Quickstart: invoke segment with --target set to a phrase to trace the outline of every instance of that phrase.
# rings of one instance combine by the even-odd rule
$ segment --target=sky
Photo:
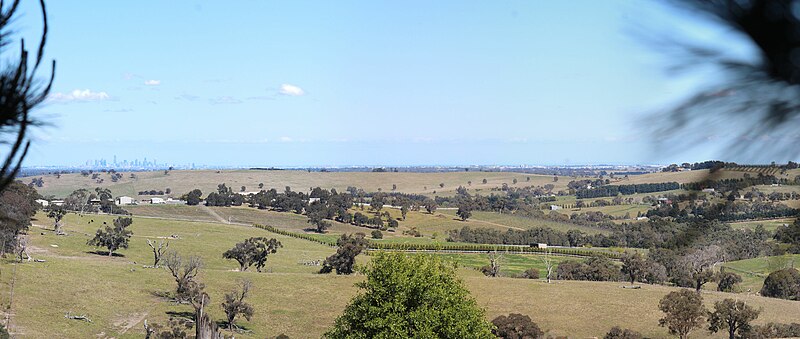
[[[56,79],[48,102],[35,113],[50,125],[36,130],[26,166],[79,165],[93,159],[156,159],[162,163],[236,166],[513,165],[641,164],[726,158],[713,141],[682,152],[655,152],[648,118],[677,98],[684,97],[695,81],[671,77],[664,73],[664,58],[638,36],[643,32],[685,31],[714,40],[719,33],[687,22],[686,15],[652,1],[253,1],[86,1],[47,1],[50,32],[45,57],[57,61]],[[15,27],[17,37],[37,42],[42,26],[37,1],[25,0]],[[2,52],[7,60],[16,50],[11,46]]]

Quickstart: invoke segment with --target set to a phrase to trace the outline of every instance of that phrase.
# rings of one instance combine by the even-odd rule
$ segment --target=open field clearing
[[[503,172],[396,173],[390,172],[379,173],[365,172],[311,172],[292,170],[267,171],[263,170],[181,171],[177,170],[165,175],[163,171],[143,172],[135,172],[136,178],[132,179],[129,172],[123,173],[123,177],[116,183],[110,179],[110,174],[100,173],[103,183],[99,184],[90,177],[85,177],[77,173],[65,174],[58,178],[54,176],[44,176],[44,186],[36,189],[43,195],[52,195],[63,198],[76,189],[83,188],[92,190],[96,187],[109,188],[114,196],[126,195],[136,198],[138,191],[171,189],[173,196],[177,197],[197,187],[205,194],[216,190],[219,184],[224,183],[238,192],[241,186],[245,186],[247,191],[259,191],[258,184],[263,183],[265,189],[274,188],[281,192],[287,186],[302,192],[312,187],[333,188],[342,192],[349,186],[361,188],[368,192],[382,191],[391,193],[393,185],[397,185],[396,192],[444,196],[453,195],[458,186],[468,187],[473,190],[480,190],[480,194],[489,195],[491,187],[500,187],[504,182],[513,187],[538,186],[554,183],[556,191],[564,189],[569,181],[569,177],[561,177],[557,182],[553,182],[553,176]],[[487,183],[483,184],[482,179],[487,179]],[[518,180],[518,184],[513,184],[514,179]]]
[[[784,218],[780,219],[761,220],[753,221],[747,221],[730,223],[731,227],[735,229],[755,229],[756,226],[761,225],[767,230],[774,232],[778,227],[782,227],[784,225],[790,225],[794,222],[795,218]]]
[[[743,281],[740,285],[744,291],[749,289],[754,293],[760,291],[763,286],[764,279],[772,272],[778,270],[788,267],[800,267],[800,253],[793,255],[788,255],[768,257],[763,257],[723,263],[723,266],[742,276]]]
[[[474,227],[490,227],[500,225],[506,226],[507,228],[522,229],[530,229],[540,227],[548,227],[560,231],[565,232],[571,229],[577,229],[588,234],[608,233],[608,231],[580,225],[543,219],[523,217],[508,213],[503,214],[494,212],[474,211],[471,216],[467,221],[467,226]],[[438,213],[457,219],[456,210],[443,210]]]
[[[557,210],[557,212],[567,215],[571,215],[573,213],[598,212],[616,217],[624,217],[627,213],[631,219],[635,219],[639,212],[646,213],[652,206],[645,204],[624,204],[622,205],[614,205],[595,207],[584,207],[579,209],[575,208]]]

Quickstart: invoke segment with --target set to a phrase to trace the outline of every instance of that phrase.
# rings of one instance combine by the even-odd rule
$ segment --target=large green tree
[[[406,255],[399,253],[382,253],[375,254],[366,270],[366,281],[356,284],[362,290],[345,309],[344,314],[337,319],[333,328],[324,335],[328,338],[494,338],[491,332],[492,326],[484,318],[485,314],[456,275],[455,265],[431,255]]]
[[[744,301],[729,299],[730,298],[715,302],[714,311],[709,314],[709,331],[715,333],[721,330],[727,330],[730,339],[735,339],[737,332],[742,339],[748,336],[742,333],[747,333],[750,329],[750,322],[757,318],[762,310],[756,309],[748,305]]]
[[[121,248],[128,248],[129,240],[133,233],[133,232],[127,229],[133,222],[131,218],[119,217],[113,221],[113,226],[107,225],[103,228],[97,230],[94,238],[90,239],[87,243],[89,245],[99,247],[104,247],[108,249],[108,256],[112,256],[115,251]]]
[[[686,289],[671,292],[661,299],[659,305],[659,309],[666,314],[659,321],[659,325],[668,328],[671,334],[678,335],[681,339],[685,339],[692,330],[701,326],[708,312],[702,304],[702,297],[699,292],[694,291]]]
[[[223,253],[223,258],[236,260],[240,265],[240,271],[246,271],[251,265],[256,265],[258,272],[261,272],[266,263],[269,254],[276,253],[278,248],[284,247],[279,241],[273,238],[269,239],[262,237],[251,237],[240,243],[238,243],[231,249]]]

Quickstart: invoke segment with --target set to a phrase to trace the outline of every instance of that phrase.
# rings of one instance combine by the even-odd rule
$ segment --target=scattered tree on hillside
[[[628,329],[623,329],[615,325],[604,337],[604,339],[642,339],[643,337],[639,332]]]
[[[539,327],[529,316],[516,313],[512,313],[507,316],[501,315],[492,320],[492,324],[496,327],[492,331],[492,333],[499,338],[508,339],[535,339],[544,338],[544,333]]]
[[[512,184],[516,185],[518,182],[517,178],[515,178],[512,180]]]
[[[427,255],[405,255],[401,253],[383,252],[374,256],[365,272],[367,281],[358,283],[361,293],[353,298],[340,317],[336,319],[334,327],[325,334],[325,338],[413,338],[424,337],[447,338],[493,338],[491,331],[492,326],[484,318],[484,312],[470,295],[457,276],[454,266],[435,256]]]
[[[630,252],[625,252],[621,258],[623,265],[621,270],[623,274],[627,275],[632,286],[636,281],[642,279],[646,273],[648,264],[644,257],[638,252],[628,253]]]
[[[0,121],[0,135],[9,134],[10,138],[3,137],[3,141],[10,145],[0,168],[0,192],[4,191],[15,179],[27,154],[30,144],[27,138],[28,127],[40,125],[39,121],[34,120],[29,113],[46,100],[50,91],[55,73],[55,61],[53,61],[49,79],[43,82],[37,79],[37,73],[42,62],[48,31],[47,16],[44,1],[40,1],[43,24],[43,30],[36,54],[32,54],[27,50],[23,40],[19,49],[19,59],[15,60],[10,58],[7,54],[3,54],[4,66],[0,73]],[[7,47],[12,32],[9,27],[11,23],[18,21],[16,14],[19,7],[19,1],[13,1],[11,5],[0,9],[0,36],[2,40],[0,45]],[[29,55],[33,56],[33,68],[29,63]]]
[[[177,285],[176,290],[176,300],[181,301],[188,301],[189,295],[194,285],[199,284],[195,280],[203,263],[200,258],[196,256],[191,256],[187,258],[181,257],[177,252],[171,251],[166,254],[163,259],[163,262],[175,280]]]
[[[84,189],[79,189],[74,191],[66,198],[65,198],[63,206],[67,209],[74,211],[79,212],[79,214],[83,214],[87,206],[90,199],[90,194],[88,190]]]
[[[375,239],[382,239],[383,237],[383,233],[379,230],[373,230],[371,233],[372,238]]]
[[[706,282],[713,281],[715,277],[713,267],[721,261],[721,248],[716,245],[710,245],[701,249],[697,249],[686,255],[682,261],[689,269],[689,273],[691,274],[691,278],[694,282],[695,288],[698,292]]]
[[[433,214],[437,209],[438,208],[438,204],[433,199],[427,198],[423,201],[423,205],[426,210],[429,214]]]
[[[729,339],[743,338],[747,337],[746,333],[750,331],[750,322],[758,318],[761,310],[748,306],[744,301],[729,299],[715,302],[714,311],[709,314],[708,320],[710,324],[709,331],[715,333],[721,330],[727,330],[729,335]],[[739,336],[736,335],[738,332]]]
[[[18,245],[23,241],[22,235],[28,230],[31,224],[31,218],[35,216],[36,212],[40,206],[35,201],[39,196],[35,189],[29,187],[19,182],[12,182],[0,194],[0,255],[4,256],[6,252],[17,250]]]
[[[404,202],[401,206],[401,216],[403,220],[406,220],[406,217],[409,210],[409,204],[406,202]]]
[[[473,207],[470,200],[468,199],[463,199],[459,202],[458,209],[456,215],[463,221],[465,221],[472,216],[472,213]]]
[[[440,183],[439,186],[441,188],[442,188],[446,185],[444,183]]]
[[[546,270],[546,279],[548,284],[552,282],[551,281],[555,264],[554,259],[553,261],[551,250],[547,250],[544,255],[541,256],[541,258]]]
[[[240,271],[246,271],[251,265],[256,265],[257,271],[261,272],[266,263],[269,254],[276,253],[278,248],[282,248],[282,244],[274,238],[268,239],[264,237],[252,237],[240,243],[238,243],[231,249],[223,253],[223,258],[236,260],[240,266]]]
[[[169,246],[169,242],[164,242],[163,240],[159,240],[157,244],[154,240],[147,239],[147,245],[152,248],[154,259],[153,267],[158,268],[163,256],[164,252]]]
[[[235,290],[225,294],[223,303],[221,305],[226,315],[226,318],[229,330],[233,331],[236,326],[235,323],[235,319],[239,314],[249,321],[254,313],[253,307],[243,300],[248,297],[252,286],[252,282],[248,280],[241,280],[239,283],[239,287]]]
[[[721,270],[718,274],[716,279],[718,284],[717,290],[723,292],[733,292],[737,284],[742,282],[742,277],[735,273],[723,270]]]
[[[263,189],[264,188],[264,184],[263,183],[259,183],[258,186],[259,189]]]
[[[66,210],[60,206],[52,207],[48,213],[48,217],[54,220],[54,230],[57,235],[63,235],[64,233],[62,229],[63,225],[61,221],[66,214]]]
[[[487,184],[488,180],[487,182],[487,179],[483,178],[485,179],[482,179],[482,183],[485,184]]]
[[[682,339],[686,339],[688,335],[692,330],[701,326],[707,313],[708,313],[702,303],[702,296],[698,292],[686,289],[671,292],[661,299],[659,305],[659,309],[666,314],[659,321],[659,325],[663,327],[667,327],[670,333],[678,336]]]
[[[134,233],[126,228],[134,222],[131,218],[123,217],[119,217],[113,221],[113,226],[107,225],[103,228],[97,230],[94,238],[90,239],[87,243],[88,245],[98,247],[104,247],[108,249],[108,256],[112,256],[115,251],[121,248],[128,248],[129,239]]]
[[[337,244],[338,248],[336,253],[326,258],[320,271],[320,273],[329,273],[336,269],[336,274],[351,274],[354,270],[355,260],[356,256],[362,252],[367,247],[368,243],[363,233],[356,233],[352,235],[344,234],[338,239]]]

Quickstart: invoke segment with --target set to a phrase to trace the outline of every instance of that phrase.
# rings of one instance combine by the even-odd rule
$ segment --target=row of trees
[[[676,182],[666,182],[664,183],[652,183],[623,185],[608,185],[587,189],[582,189],[576,190],[576,197],[579,199],[606,197],[614,197],[618,195],[628,195],[640,193],[646,193],[659,192],[680,189],[681,185]]]

